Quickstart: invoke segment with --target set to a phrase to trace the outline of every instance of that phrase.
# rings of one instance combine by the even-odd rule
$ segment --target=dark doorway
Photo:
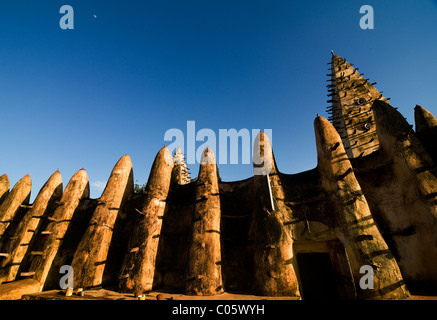
[[[340,296],[336,284],[336,276],[331,263],[329,253],[297,253],[297,259],[301,283],[301,293],[304,300],[340,300]]]

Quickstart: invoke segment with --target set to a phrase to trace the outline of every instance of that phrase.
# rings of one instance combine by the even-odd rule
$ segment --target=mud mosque
[[[139,193],[134,192],[133,170],[129,155],[124,155],[116,164],[100,198],[90,199],[87,172],[83,169],[74,174],[64,189],[60,171],[54,172],[39,192],[34,201],[30,204],[31,178],[27,174],[11,188],[6,173],[0,177],[0,299],[19,299],[24,295],[59,289],[60,267],[68,264],[74,271],[74,286],[91,290],[95,288],[110,288],[117,292],[131,293],[161,290],[199,296],[219,295],[224,292],[240,292],[269,297],[287,296],[305,299],[405,299],[411,294],[437,294],[437,119],[422,106],[415,106],[415,127],[409,123],[353,64],[332,52],[328,84],[328,119],[318,115],[314,121],[318,163],[316,168],[296,174],[282,173],[276,163],[271,145],[266,135],[261,132],[255,140],[254,151],[262,157],[266,172],[242,181],[224,182],[220,180],[212,151],[208,147],[204,152],[197,179],[191,182],[182,154],[178,150],[173,157],[165,146],[157,153],[145,189]],[[373,271],[373,289],[361,288],[362,266],[370,266]]]

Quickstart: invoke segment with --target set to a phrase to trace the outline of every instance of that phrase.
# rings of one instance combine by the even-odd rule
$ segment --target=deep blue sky
[[[314,168],[317,162],[313,122],[317,112],[325,116],[327,75],[331,49],[361,69],[391,101],[410,122],[414,123],[413,108],[418,103],[437,115],[437,94],[435,76],[437,72],[437,1],[371,1],[207,0],[103,1],[9,1],[0,2],[0,174],[7,173],[12,185],[29,172],[33,181],[32,199],[52,173],[59,167],[65,186],[76,171],[84,167],[90,178],[92,197],[100,196],[104,184],[117,160],[126,153],[132,157],[135,181],[141,184],[146,182],[155,155],[163,145],[166,129],[177,128],[186,131],[187,120],[196,121],[196,129],[209,128],[218,133],[218,129],[272,129],[274,154],[281,172],[295,173]],[[222,180],[240,180],[252,176],[252,165],[219,165]],[[359,28],[360,8],[364,4],[372,5],[375,12],[375,30],[363,30]],[[60,7],[66,4],[74,7],[74,30],[63,30],[59,27]],[[197,177],[198,165],[190,165],[192,175]]]

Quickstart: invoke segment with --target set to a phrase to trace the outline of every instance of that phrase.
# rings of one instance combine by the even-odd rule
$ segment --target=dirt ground
[[[86,290],[84,296],[75,295],[65,296],[65,291],[61,290],[53,290],[39,293],[23,295],[22,300],[139,300],[132,294],[125,294],[110,290],[104,289],[97,289],[93,290]],[[150,292],[143,295],[145,300],[224,300],[296,300],[300,300],[299,298],[293,297],[268,297],[244,294],[228,293],[212,296],[189,296],[177,293],[159,292]],[[423,296],[413,295],[405,300],[437,300],[437,296]]]

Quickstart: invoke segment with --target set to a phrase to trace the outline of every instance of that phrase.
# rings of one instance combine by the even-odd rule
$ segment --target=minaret
[[[329,119],[340,135],[349,158],[361,157],[369,154],[379,149],[379,141],[373,113],[371,109],[374,100],[378,100],[387,101],[378,90],[373,87],[375,83],[371,83],[358,72],[359,68],[354,68],[353,65],[331,51],[332,57],[331,67],[329,76],[328,93],[329,100],[327,102],[333,104],[326,110],[330,115]]]

